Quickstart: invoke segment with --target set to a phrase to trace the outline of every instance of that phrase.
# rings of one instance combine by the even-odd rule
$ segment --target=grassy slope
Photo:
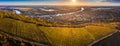
[[[45,32],[47,36],[51,41],[52,44],[54,44],[54,46],[85,46],[91,42],[91,41],[96,40],[99,38],[109,34],[110,33],[114,32],[115,30],[115,29],[108,26],[103,26],[105,27],[99,26],[86,26],[88,27],[78,28],[64,28],[60,27],[62,28],[58,27],[59,28],[53,27],[38,27]]]
[[[33,21],[29,21],[29,19],[23,19],[27,17],[22,16],[20,16],[24,18],[21,20],[21,18],[19,19],[8,18],[11,17],[13,17],[12,15],[14,15],[14,17],[14,18],[17,18],[20,15],[16,16],[18,15],[10,14],[7,13],[6,15],[5,14],[1,13],[0,14],[0,29],[4,32],[8,33],[12,35],[18,36],[26,39],[32,40],[38,42],[45,43],[49,44],[49,43],[53,45],[51,46],[85,46],[87,45],[94,40],[95,40],[108,34],[115,31],[115,28],[116,24],[109,23],[107,24],[103,23],[99,23],[99,25],[96,24],[96,26],[94,25],[89,25],[85,27],[79,28],[71,28],[63,27],[65,28],[61,27],[50,27],[38,26],[37,27],[36,22],[39,23],[41,23],[33,20],[35,19],[30,19]],[[9,17],[6,18],[7,17],[3,17],[5,16],[8,15]],[[28,22],[32,22],[30,23],[26,23]],[[27,21],[27,22],[23,22],[26,21]]]

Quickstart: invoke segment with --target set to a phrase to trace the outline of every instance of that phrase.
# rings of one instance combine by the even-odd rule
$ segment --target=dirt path
[[[100,41],[92,45],[93,46],[120,46],[120,31],[119,31],[115,33],[111,36]]]

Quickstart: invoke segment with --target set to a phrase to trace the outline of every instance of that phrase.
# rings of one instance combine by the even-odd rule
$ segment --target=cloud
[[[0,2],[67,2],[71,0],[69,0],[0,0]],[[120,2],[120,0],[76,0],[79,2]]]
[[[86,2],[103,2],[105,0],[83,0]]]
[[[31,2],[29,2],[30,0],[29,1],[27,0],[28,2],[20,2],[18,1],[22,1],[24,0],[19,0],[13,3],[14,2],[1,2],[1,0],[0,1],[0,5],[73,5],[72,3],[70,3],[70,0],[31,0]],[[76,2],[74,5],[76,5],[83,6],[81,5],[90,6],[120,6],[120,0],[77,0],[77,4]],[[9,0],[9,1],[10,1],[11,0]],[[117,3],[116,4],[116,2],[117,2]]]
[[[115,3],[120,3],[120,0],[82,0],[85,2],[115,2],[113,3],[117,2]]]
[[[104,0],[107,2],[113,2],[116,3],[114,2],[118,3],[116,2],[120,3],[120,0]]]
[[[26,2],[28,3],[24,2],[20,3],[22,2],[16,2],[12,3],[14,2],[10,2],[8,3],[0,3],[0,5],[16,5],[14,6],[19,5],[17,6],[22,5],[28,6],[39,5],[53,5],[62,6],[60,5],[64,6],[63,5],[76,6],[120,6],[120,3],[116,3],[104,2],[105,3],[101,2],[79,2],[74,4],[73,2],[73,4],[70,2],[51,2],[53,3],[48,2],[44,3],[45,2]]]
[[[112,0],[112,2],[120,2],[120,0]]]

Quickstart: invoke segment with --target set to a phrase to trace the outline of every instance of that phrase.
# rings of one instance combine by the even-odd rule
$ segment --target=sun
[[[76,2],[76,0],[71,0],[72,2]]]

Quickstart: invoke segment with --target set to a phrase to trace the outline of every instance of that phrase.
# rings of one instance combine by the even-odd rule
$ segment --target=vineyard
[[[109,23],[101,23],[103,22],[99,23],[101,22],[97,23],[92,23],[80,24],[79,26],[81,27],[74,28],[75,27],[51,27],[54,25],[48,22],[50,21],[39,20],[34,18],[29,18],[22,15],[19,15],[11,13],[4,12],[0,12],[0,31],[8,34],[12,36],[23,38],[23,39],[28,40],[34,42],[35,42],[46,45],[53,46],[86,46],[91,43],[91,42],[96,40],[113,32],[116,31],[116,27],[118,23],[117,22]],[[24,45],[22,46],[26,46],[28,45]],[[55,23],[54,23],[54,24],[58,25]],[[81,26],[80,25],[82,25],[82,28]]]

